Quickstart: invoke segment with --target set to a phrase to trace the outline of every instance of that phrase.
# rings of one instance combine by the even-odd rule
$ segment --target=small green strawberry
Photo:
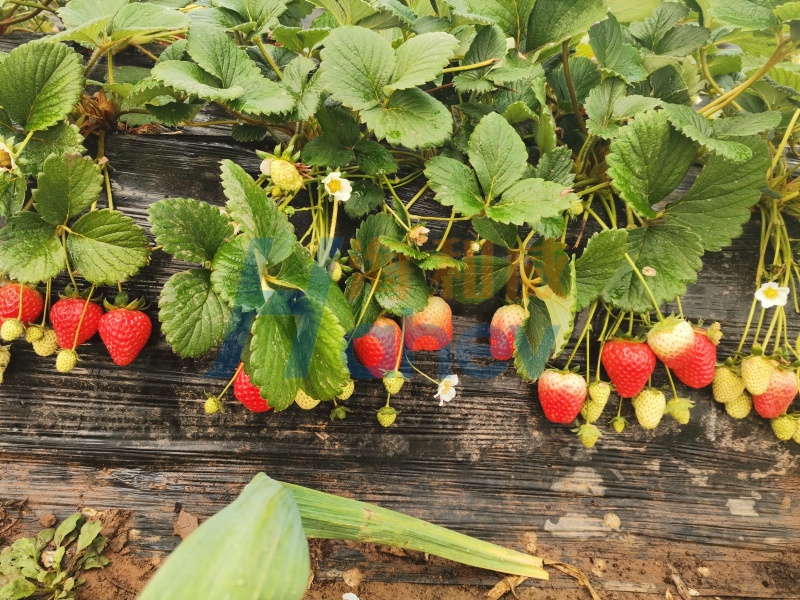
[[[320,402],[318,399],[314,399],[302,390],[298,388],[295,399],[295,403],[303,410],[310,410],[316,407]]]
[[[386,390],[391,394],[397,394],[403,386],[405,379],[400,371],[394,370],[386,373],[383,377],[383,383]]]
[[[354,391],[355,385],[353,380],[349,380],[348,382],[342,390],[337,396],[338,400],[346,401],[351,397]]]
[[[44,327],[41,339],[33,342],[32,346],[36,354],[44,357],[51,356],[56,353],[59,347],[57,339],[57,335],[53,329],[49,327]]]
[[[12,319],[14,318],[4,320],[0,329],[0,337],[3,341],[10,342],[20,338],[25,332],[25,328],[22,322],[18,319]]]
[[[76,351],[71,349],[60,349],[56,358],[56,370],[62,373],[68,373],[75,367],[79,359]]]
[[[740,398],[745,388],[744,380],[730,367],[726,366],[721,366],[716,369],[712,384],[712,391],[714,399],[718,402],[725,404]]]
[[[601,415],[606,405],[611,393],[611,386],[607,382],[597,381],[589,385],[588,392],[589,397],[582,407],[581,412],[582,417],[589,423],[596,422]]]
[[[635,410],[637,419],[642,428],[647,429],[653,429],[658,426],[664,414],[666,406],[666,398],[663,392],[654,388],[645,388],[632,399],[632,404]]]
[[[601,431],[597,427],[597,426],[591,423],[585,423],[574,429],[571,430],[576,433],[581,444],[587,449],[593,447],[602,435]]]
[[[753,402],[750,395],[745,390],[738,398],[725,404],[725,408],[728,415],[736,419],[744,419],[749,415],[753,408]]]
[[[690,409],[694,407],[695,403],[691,400],[687,398],[682,398],[678,397],[672,399],[666,404],[665,413],[673,417],[679,424],[684,425],[688,424],[690,417]]]
[[[211,415],[218,413],[225,412],[223,403],[219,397],[211,394],[207,394],[207,399],[204,404],[204,410],[206,414]]]
[[[775,368],[774,363],[762,355],[753,354],[745,358],[741,364],[741,376],[746,388],[751,395],[762,395],[767,391]]]
[[[622,433],[627,425],[628,425],[628,421],[624,417],[620,416],[614,416],[609,422],[609,423],[616,433]]]
[[[343,273],[342,264],[335,260],[329,264],[328,268],[331,279],[335,284],[340,281]]]
[[[771,419],[771,426],[774,434],[779,441],[786,441],[793,438],[798,429],[798,423],[795,418],[787,414],[783,414],[775,418]]]
[[[390,406],[383,406],[377,413],[377,419],[381,426],[387,428],[391,426],[395,421],[398,413],[395,409]]]
[[[0,346],[0,371],[4,371],[10,363],[11,355],[9,346]]]
[[[275,186],[283,192],[296,193],[303,187],[303,179],[294,163],[281,159],[273,159],[270,166],[270,176]]]
[[[25,340],[30,343],[41,340],[44,334],[44,326],[32,324],[26,329],[25,334]]]

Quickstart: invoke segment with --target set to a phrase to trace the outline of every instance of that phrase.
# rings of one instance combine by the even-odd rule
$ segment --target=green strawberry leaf
[[[514,363],[519,376],[528,381],[536,381],[544,370],[555,343],[555,331],[551,321],[550,314],[545,303],[537,298],[530,298],[527,308],[529,315],[517,331],[514,344]]]
[[[134,275],[149,262],[150,254],[148,240],[144,229],[134,223],[132,219],[117,211],[107,209],[89,212],[72,224],[67,241],[67,250],[73,267],[88,281],[97,285],[110,284],[125,281]]]
[[[711,156],[703,170],[683,197],[668,206],[663,216],[666,223],[676,222],[691,228],[692,232],[698,235],[704,248],[709,251],[718,251],[727,246],[742,233],[742,225],[750,219],[750,208],[760,200],[765,175],[770,164],[770,157],[766,144],[757,137],[739,138],[752,154],[752,158],[743,164],[737,164],[720,155]]]
[[[176,198],[159,201],[148,208],[149,220],[157,243],[162,246],[164,251],[183,261],[199,263],[211,262],[221,246],[233,236],[234,230],[227,216],[221,213],[219,209],[207,203],[191,199]]]
[[[44,220],[54,225],[63,225],[83,212],[96,202],[102,189],[103,179],[100,169],[91,158],[73,154],[53,155],[45,161],[38,179],[38,188],[33,191],[34,206]]]
[[[686,292],[686,285],[696,280],[697,272],[702,266],[703,247],[699,236],[680,222],[650,222],[644,227],[628,230],[628,253],[640,272],[646,267],[653,269],[656,274],[645,278],[658,303],[670,301]],[[623,311],[645,312],[653,310],[653,305],[641,281],[626,261],[618,269],[615,275],[607,283],[602,294],[602,299]]]
[[[634,117],[638,114],[657,107],[661,105],[661,100],[638,95],[626,95],[627,87],[623,81],[617,78],[608,78],[600,85],[592,89],[586,100],[585,108],[588,117],[586,122],[587,128],[591,134],[610,139],[616,137],[620,128],[620,122]]]
[[[64,122],[61,122],[51,127],[34,133],[24,150],[25,163],[20,165],[20,169],[25,175],[35,176],[42,171],[45,160],[51,155],[76,154],[82,154],[86,150],[83,145],[84,139],[79,130],[75,125]],[[23,134],[16,135],[17,141],[22,141]]]
[[[375,298],[384,309],[398,316],[408,316],[425,309],[430,293],[423,272],[420,268],[405,257],[401,257],[383,268],[381,278],[375,292]]]
[[[589,240],[580,258],[575,261],[577,296],[576,310],[583,310],[599,297],[608,282],[614,275],[625,260],[624,256],[628,249],[627,240],[628,232],[624,229],[611,229],[594,234]]]
[[[261,288],[257,265],[254,254],[254,247],[251,236],[245,234],[237,236],[232,240],[221,245],[213,257],[212,270],[210,279],[214,292],[232,308],[240,308],[246,312],[259,309],[264,303],[264,297]]]
[[[654,52],[665,36],[669,34],[677,24],[689,14],[689,8],[677,2],[665,2],[654,9],[650,16],[642,21],[630,23],[629,30],[630,34],[637,39],[644,48]]]
[[[159,301],[159,317],[166,340],[176,353],[183,358],[199,356],[208,352],[220,344],[223,340],[227,331],[231,312],[227,303],[215,293],[210,280],[211,270],[199,268],[177,273],[170,278],[163,287]]]
[[[529,17],[526,42],[526,51],[530,52],[552,46],[583,32],[591,24],[602,19],[606,14],[607,8],[603,0],[537,0]]]
[[[215,0],[214,5],[223,11],[234,26],[233,29],[247,34],[251,38],[266,33],[278,24],[278,19],[287,9],[288,0]]]
[[[534,291],[538,299],[543,301],[548,311],[554,336],[553,357],[558,356],[568,343],[574,328],[574,320],[576,312],[577,295],[575,281],[576,275],[574,262],[569,261],[563,275],[568,283],[567,290],[563,296],[555,293],[549,286],[537,287]]]
[[[231,216],[243,232],[251,235],[257,247],[267,264],[272,265],[278,264],[292,253],[295,240],[294,230],[286,215],[279,211],[277,205],[267,194],[239,165],[227,159],[222,161],[221,169],[223,190],[228,201],[227,206]]]
[[[0,174],[0,217],[9,217],[19,212],[23,208],[27,186],[26,178],[18,173],[4,172]]]
[[[750,148],[744,144],[734,141],[715,139],[712,122],[690,107],[681,105],[665,104],[663,108],[671,124],[688,138],[704,146],[708,151],[721,156],[732,162],[741,163],[748,161],[752,156]]]
[[[0,104],[10,117],[27,132],[47,129],[66,118],[80,98],[84,84],[83,69],[80,55],[60,43],[29,43],[16,47],[0,66]]]
[[[536,178],[519,180],[504,192],[500,201],[486,208],[487,216],[502,223],[510,223],[516,225],[528,224],[532,226],[544,219],[555,216],[568,207],[571,201],[577,200],[577,196],[562,185],[554,182]]]
[[[353,332],[353,337],[358,337],[365,334],[371,327],[380,314],[381,308],[373,294],[370,294],[373,282],[367,279],[362,273],[356,272],[351,275],[348,279],[345,286],[345,296],[352,309],[359,327]]]
[[[384,193],[381,187],[370,181],[358,180],[353,182],[352,187],[351,197],[344,205],[345,212],[352,218],[361,218],[369,213],[383,204],[384,200]]]
[[[60,240],[56,235],[56,228],[42,219],[37,213],[25,211],[7,219],[6,225],[0,231],[0,263],[4,272],[11,278],[22,283],[38,284],[59,274],[65,266],[65,254]]]
[[[301,289],[311,298],[326,305],[331,311],[345,330],[350,330],[354,325],[354,319],[351,307],[342,291],[332,280],[327,270],[319,266],[306,249],[298,243],[292,254],[275,269],[270,272],[278,280],[286,283],[291,287]]]
[[[387,239],[398,241],[403,239],[404,233],[392,216],[384,213],[372,214],[364,220],[351,241],[351,247],[350,254],[354,261],[355,267],[367,274],[371,274],[388,265],[395,254],[384,244]]]
[[[139,45],[148,44],[158,37],[173,31],[185,29],[189,22],[188,17],[178,10],[145,2],[135,2],[124,5],[113,17],[109,28],[110,32],[109,39],[117,43],[134,44]]]
[[[447,269],[452,269],[463,270],[465,267],[464,261],[456,259],[448,254],[441,252],[433,252],[428,254],[421,260],[417,261],[417,266],[424,271],[431,271]]]
[[[210,101],[223,102],[230,101],[243,95],[245,91],[242,86],[235,84],[230,87],[223,86],[221,82],[206,72],[196,64],[185,61],[169,60],[155,65],[152,71],[152,77],[174,90]]]
[[[524,143],[517,132],[500,114],[492,113],[482,118],[469,139],[469,160],[476,172],[484,194],[490,200],[496,198],[522,178],[527,166],[527,153]]]
[[[498,256],[480,254],[463,258],[464,267],[463,271],[449,271],[442,274],[441,279],[442,289],[445,296],[465,304],[479,304],[492,297],[496,294],[508,283],[511,276],[516,267],[506,258]]]
[[[365,139],[358,142],[353,148],[356,160],[361,170],[367,175],[376,176],[395,173],[399,168],[399,164],[389,150],[382,145],[370,140]]]
[[[493,243],[506,248],[512,248],[517,247],[518,227],[510,224],[500,223],[489,218],[485,217],[473,217],[471,223],[476,232],[483,238]]]
[[[566,252],[566,244],[553,238],[539,237],[528,249],[528,254],[537,272],[542,279],[543,283],[548,286],[557,295],[566,297],[573,287],[571,283],[572,269],[570,259]]]
[[[641,114],[619,130],[618,136],[611,142],[610,152],[607,157],[608,173],[614,187],[625,201],[640,214],[650,218],[656,216],[652,205],[664,199],[682,181],[694,159],[694,144],[671,128],[666,115],[662,112],[649,111]]]
[[[308,141],[303,148],[302,153],[302,159],[305,164],[312,166],[318,166],[334,168],[342,167],[349,164],[355,160],[355,155],[352,149],[344,147],[335,135],[324,133]]]
[[[728,25],[744,31],[769,29],[779,25],[780,21],[772,11],[773,3],[769,0],[709,0],[710,7],[709,11],[720,24]]]
[[[602,69],[608,73],[620,76],[628,83],[644,80],[648,75],[642,63],[642,59],[637,49],[627,42],[619,22],[612,14],[607,19],[590,27],[589,32],[589,40],[593,51]]]
[[[574,166],[574,162],[572,158],[572,152],[568,146],[560,146],[542,155],[536,167],[533,172],[534,177],[561,184],[568,187],[573,184],[575,176],[573,172]]]
[[[314,0],[314,4],[324,9],[334,20],[342,28],[348,25],[354,25],[360,21],[375,14],[378,10],[363,0]]]
[[[508,37],[514,38],[517,47],[520,48],[520,42],[524,39],[530,13],[534,4],[534,0],[524,0],[520,1],[508,0],[467,0],[462,2],[454,1],[448,2],[454,9],[457,16],[462,19],[471,17],[478,24],[490,25],[494,23],[501,27]]]
[[[361,119],[372,131],[378,140],[385,140],[392,145],[399,145],[408,148],[426,148],[443,144],[452,135],[453,117],[446,106],[417,87],[393,92],[386,106],[378,106],[362,112]]]
[[[442,156],[435,156],[426,163],[425,176],[428,180],[430,187],[435,193],[435,199],[444,206],[452,206],[458,212],[466,216],[470,216],[480,213],[484,208],[482,194],[475,173],[470,167],[454,159]]]
[[[289,92],[294,99],[295,106],[291,116],[291,120],[300,121],[305,121],[311,118],[316,112],[321,99],[321,95],[324,90],[314,60],[301,56],[291,61],[283,70],[282,84]]]
[[[301,54],[318,46],[327,37],[331,30],[322,28],[315,28],[305,29],[298,27],[290,27],[279,25],[272,30],[272,38],[286,48],[296,53]]]
[[[597,65],[586,57],[578,56],[569,58],[570,75],[578,103],[583,104],[590,91],[601,83],[602,74]],[[547,74],[547,80],[559,100],[559,108],[565,113],[573,113],[570,95],[563,64],[563,62]]]
[[[364,110],[371,109],[379,105],[383,97],[383,88],[391,82],[396,63],[395,54],[390,43],[379,34],[364,28],[347,26],[334,29],[325,40],[325,46],[321,53],[322,62],[320,67],[322,80],[326,88],[336,100],[347,106],[356,110]]]
[[[390,85],[384,86],[384,93],[389,96],[393,91],[406,89],[418,86],[435,79],[448,64],[454,52],[459,45],[459,40],[450,34],[438,32],[431,32],[418,35],[405,42],[397,48],[395,55],[396,61]]]
[[[716,119],[711,121],[711,125],[714,133],[717,137],[739,137],[755,135],[779,126],[781,121],[781,114],[778,112],[765,112],[763,113],[749,114]]]

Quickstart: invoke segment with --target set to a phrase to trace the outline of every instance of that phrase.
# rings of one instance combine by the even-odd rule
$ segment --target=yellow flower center
[[[777,298],[778,298],[778,292],[776,288],[769,287],[771,288],[766,288],[764,291],[764,296],[768,299],[773,300]]]
[[[332,179],[328,184],[328,188],[330,193],[333,194],[339,192],[342,188],[340,180],[336,179]]]
[[[446,394],[450,392],[452,388],[452,386],[450,382],[445,380],[444,382],[443,380],[442,394]]]

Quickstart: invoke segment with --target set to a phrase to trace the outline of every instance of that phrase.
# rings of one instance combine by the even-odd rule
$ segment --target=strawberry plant
[[[655,428],[665,414],[686,425],[694,400],[679,395],[675,378],[693,390],[708,387],[731,415],[744,418],[753,406],[788,440],[800,351],[789,339],[789,308],[800,313],[796,290],[800,271],[787,222],[800,216],[800,186],[790,159],[800,132],[799,11],[794,2],[734,0],[628,3],[612,0],[538,0],[526,3],[447,0],[432,5],[401,1],[214,0],[210,3],[70,0],[60,7],[8,1],[0,7],[0,30],[17,26],[54,32],[0,58],[0,271],[10,282],[0,289],[0,335],[6,343],[23,338],[64,373],[78,365],[80,346],[98,332],[117,366],[134,362],[152,337],[146,299],[127,299],[123,284],[146,271],[152,252],[164,252],[182,264],[156,299],[161,333],[178,356],[190,358],[233,347],[231,381],[204,404],[209,414],[223,411],[227,389],[253,412],[331,405],[331,419],[346,419],[356,378],[381,378],[387,395],[385,405],[373,407],[380,425],[392,426],[400,413],[390,402],[408,391],[403,382],[419,374],[442,406],[458,397],[458,375],[424,373],[414,354],[445,351],[455,338],[451,305],[506,299],[492,319],[487,357],[512,361],[519,376],[537,385],[545,418],[572,425],[585,447],[599,442],[605,406],[618,396],[610,428],[622,432],[634,414],[644,429]],[[148,231],[115,206],[107,147],[112,132],[170,130],[214,125],[251,147],[260,163],[257,173],[226,159],[219,164],[224,206],[210,198],[165,198],[147,208]],[[751,312],[736,352],[717,361],[720,325],[694,324],[679,301],[700,275],[704,253],[725,249],[755,214],[762,226]],[[131,52],[146,56],[147,67],[125,65]],[[580,375],[569,368],[584,347]],[[585,327],[573,337],[577,315],[583,311]]]

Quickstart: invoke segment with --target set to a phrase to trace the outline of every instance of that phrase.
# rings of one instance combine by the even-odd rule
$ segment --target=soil
[[[787,552],[777,561],[751,562],[752,554],[732,552],[723,559],[702,560],[686,549],[679,548],[659,561],[647,561],[625,556],[619,559],[619,547],[591,544],[591,556],[572,563],[590,578],[598,597],[603,600],[689,599],[699,594],[721,600],[744,597],[736,582],[748,582],[751,588],[759,590],[758,598],[800,598],[800,554]],[[326,581],[313,581],[304,600],[339,600],[349,592],[361,600],[463,600],[485,597],[495,583],[502,583],[499,575],[421,554],[371,544],[310,540],[313,573]],[[103,521],[102,534],[109,539],[106,554],[111,563],[105,568],[84,573],[85,584],[78,589],[77,600],[134,600],[164,559],[156,556],[141,558],[133,555],[129,542],[135,542],[137,531],[131,528],[131,512],[122,510],[96,511],[85,508],[81,511],[89,518]],[[34,535],[37,529],[54,525],[55,517],[49,513],[34,514],[24,501],[0,503],[0,548],[20,537]],[[587,600],[592,596],[575,578],[551,567],[551,580],[521,582],[515,593],[520,600]],[[332,571],[327,559],[340,552],[353,552],[362,557],[360,565],[343,572]],[[561,555],[560,548],[534,547],[532,543],[528,549],[555,560]],[[436,583],[395,583],[398,578],[435,581]],[[771,596],[771,590],[798,590],[798,594]],[[458,585],[466,581],[481,585]],[[511,592],[501,598],[512,599]],[[191,515],[183,515],[184,524]]]

